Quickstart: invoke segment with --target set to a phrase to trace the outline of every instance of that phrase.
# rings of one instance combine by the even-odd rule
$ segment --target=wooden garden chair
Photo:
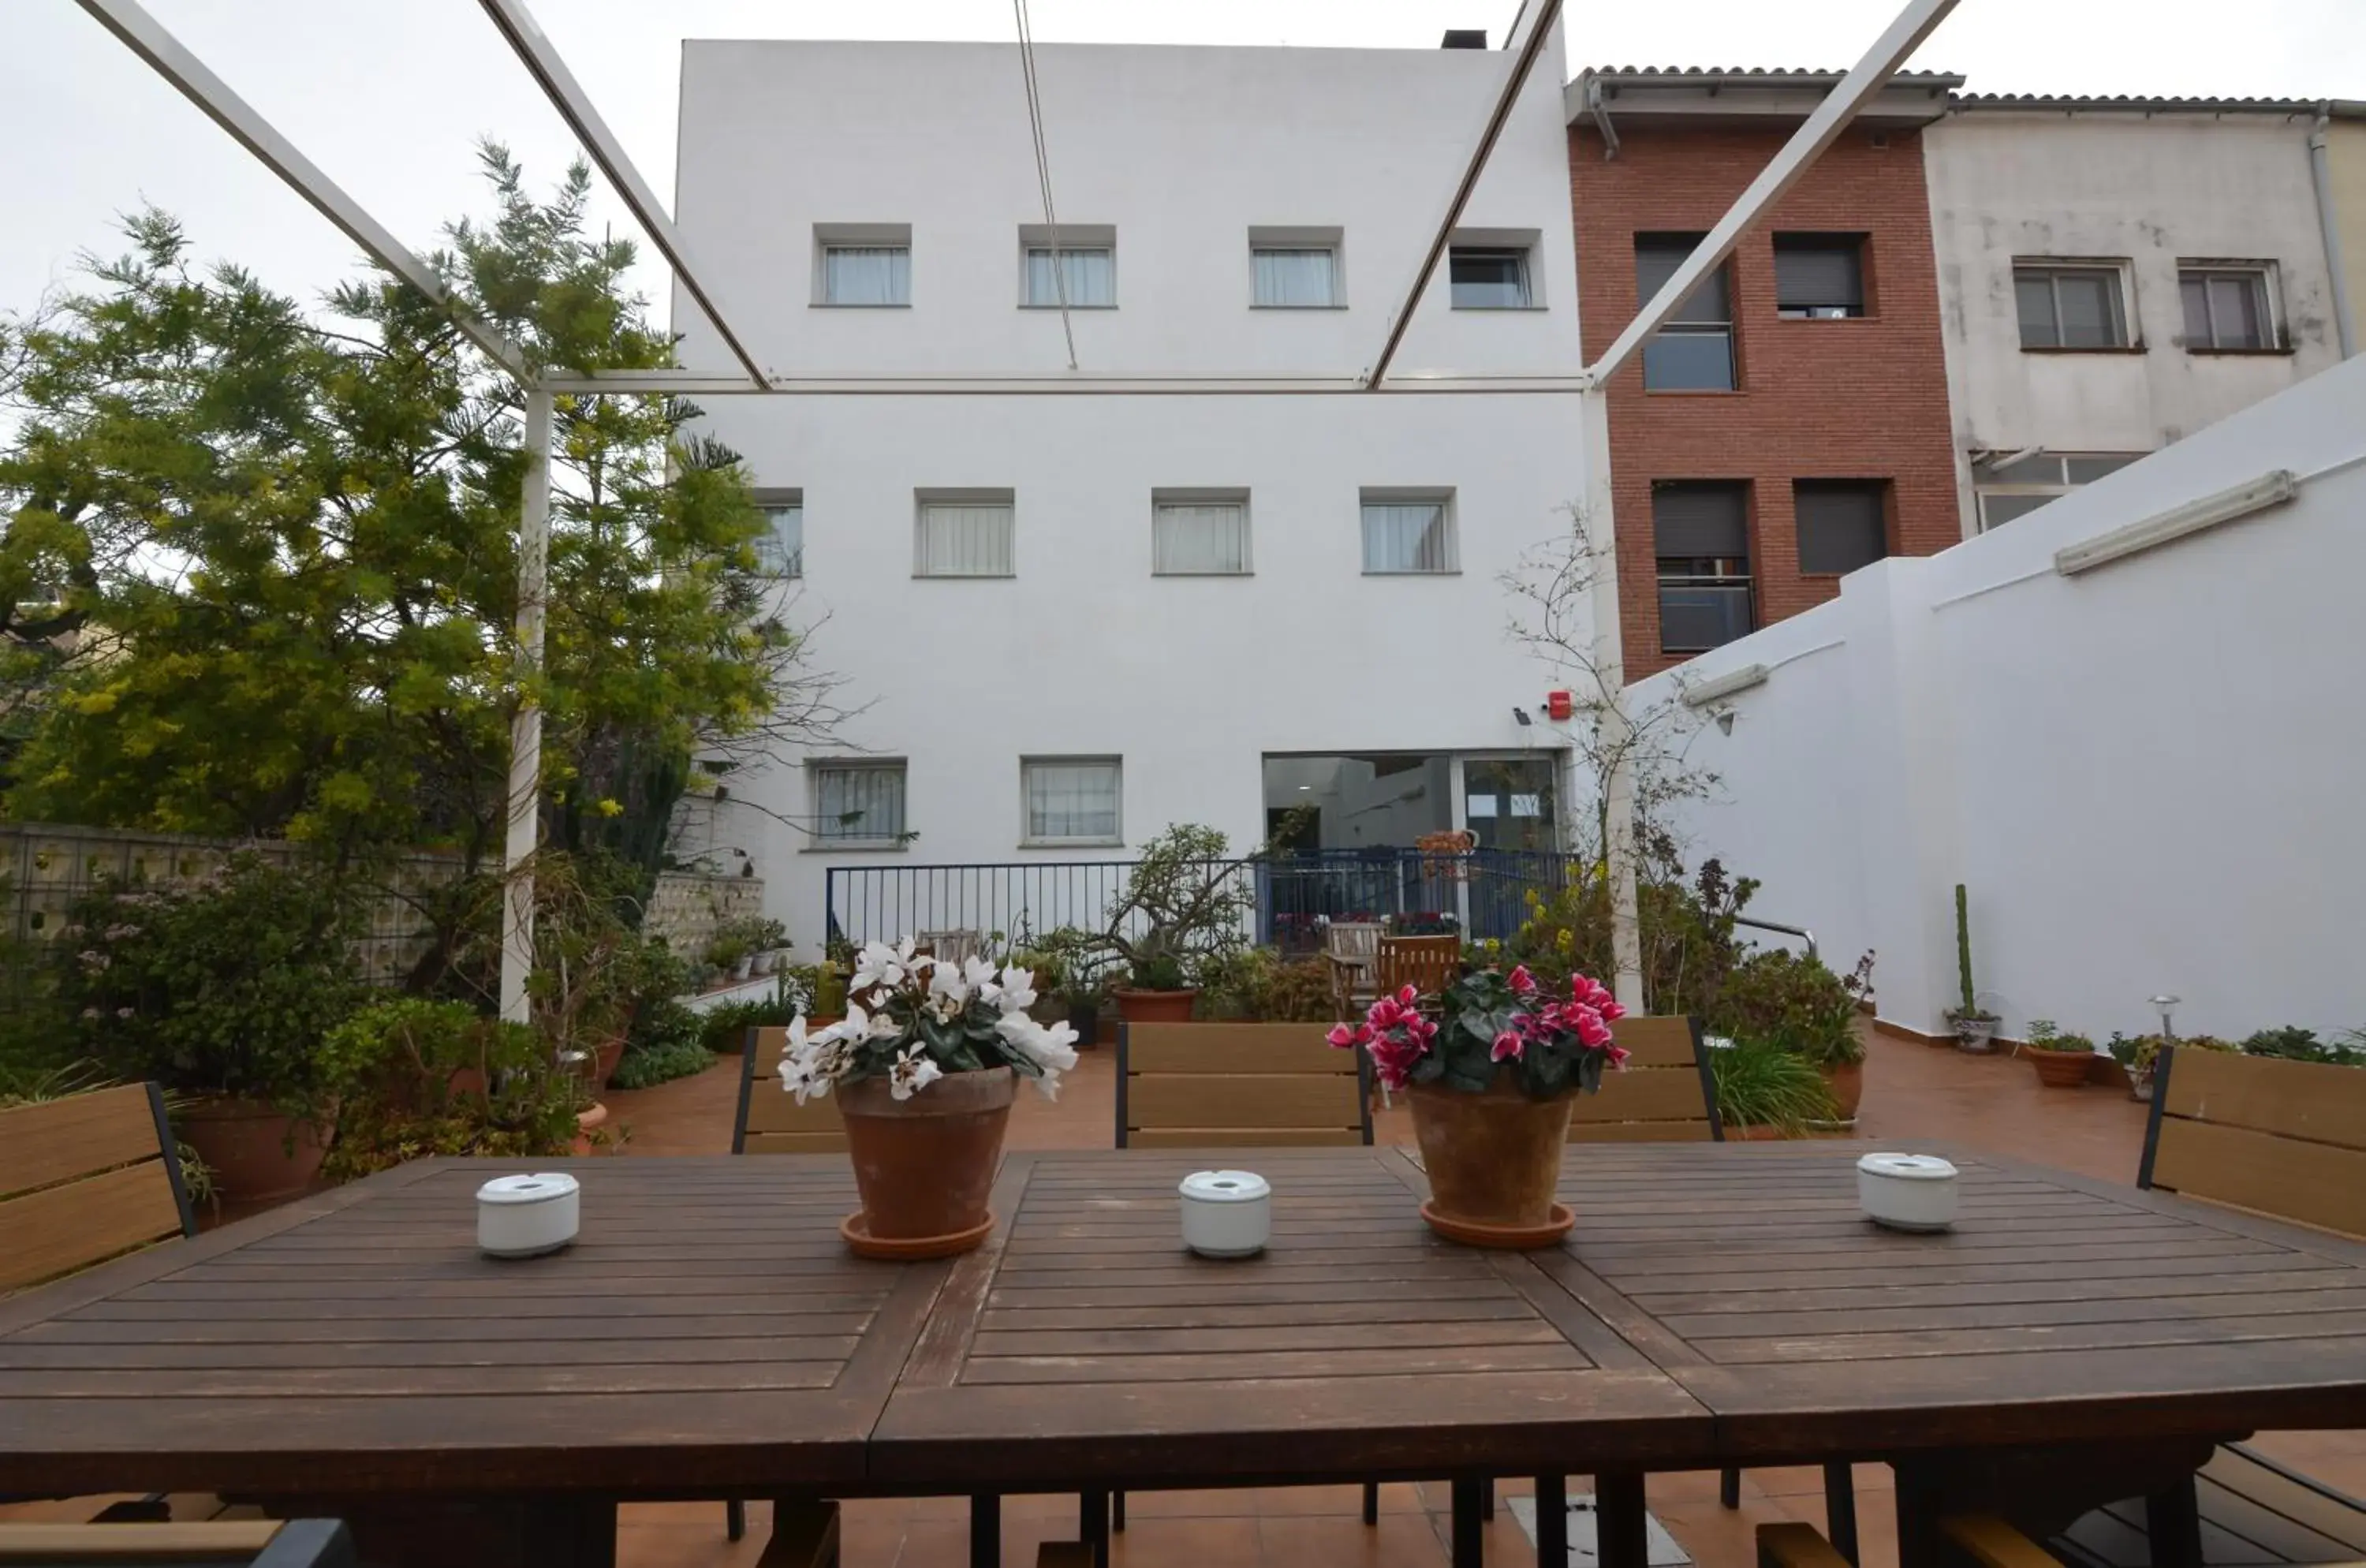
[[[784,1026],[759,1026],[749,1029],[743,1049],[742,1072],[731,1149],[732,1154],[789,1154],[843,1153],[848,1147],[836,1096],[825,1096],[802,1104],[782,1088],[777,1070],[787,1049],[788,1031]],[[817,1030],[836,1020],[807,1020],[808,1031]]]
[[[1382,936],[1378,940],[1377,988],[1380,993],[1394,994],[1409,984],[1424,998],[1437,998],[1460,973],[1462,943],[1459,935],[1444,934],[1425,936]]]
[[[1304,1023],[1231,1023],[1122,1024],[1119,1033],[1115,1138],[1117,1147],[1268,1147],[1370,1145],[1374,1142],[1365,1053],[1331,1047],[1321,1026]],[[1099,1494],[1087,1493],[1082,1499],[1083,1535],[1098,1553],[1102,1517],[1117,1530],[1124,1529],[1124,1494],[1116,1491],[1102,1504]],[[1363,1490],[1364,1520],[1378,1524],[1379,1484],[1366,1482]]]
[[[161,1090],[151,1082],[97,1090],[0,1111],[0,1295],[53,1280],[150,1245],[191,1236],[197,1228]],[[110,1509],[118,1517],[162,1519],[166,1506],[161,1495]]]
[[[342,1522],[334,1519],[259,1520],[74,1524],[0,1524],[0,1563],[60,1568],[80,1563],[111,1566],[154,1563],[203,1564],[209,1568],[354,1568],[358,1562],[351,1537]]]
[[[1358,1020],[1378,994],[1377,968],[1382,927],[1375,921],[1334,921],[1325,930],[1323,956],[1330,971],[1336,1019],[1342,1022]]]

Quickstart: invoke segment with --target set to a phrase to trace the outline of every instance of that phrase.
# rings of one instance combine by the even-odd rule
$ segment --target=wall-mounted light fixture
[[[1705,680],[1684,688],[1682,698],[1687,705],[1698,708],[1740,692],[1763,683],[1769,679],[1770,669],[1763,663],[1751,663],[1722,675]]]
[[[1515,705],[1512,710],[1513,716],[1517,725],[1523,728],[1529,727],[1533,722],[1529,715],[1525,709]]]
[[[2054,567],[2060,575],[2072,576],[2293,500],[2298,494],[2299,479],[2290,469],[2277,469],[2240,486],[2209,495],[2146,519],[2120,527],[2056,551]]]

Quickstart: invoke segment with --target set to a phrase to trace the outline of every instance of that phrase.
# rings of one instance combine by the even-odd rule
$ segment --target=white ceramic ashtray
[[[1262,1252],[1270,1238],[1271,1189],[1268,1180],[1254,1173],[1236,1170],[1213,1170],[1192,1173],[1179,1184],[1182,1237],[1188,1249],[1209,1258],[1245,1258]]]
[[[574,1177],[560,1172],[501,1177],[486,1182],[478,1191],[478,1237],[480,1249],[489,1256],[509,1258],[528,1258],[557,1251],[576,1238],[580,1222],[580,1184]]]
[[[1857,1162],[1858,1188],[1862,1209],[1870,1221],[1887,1227],[1909,1232],[1938,1232],[1950,1228],[1957,1212],[1957,1169],[1948,1160],[1933,1156],[1883,1152],[1865,1155]]]

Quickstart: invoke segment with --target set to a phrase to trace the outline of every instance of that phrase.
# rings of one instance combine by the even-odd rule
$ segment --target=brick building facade
[[[1938,116],[1956,77],[1901,77],[1742,241],[1723,272],[1610,384],[1609,410],[1626,671],[1631,681],[1834,596],[1842,574],[1882,554],[1934,554],[1963,536],[1921,130]],[[1582,323],[1588,359],[1602,354],[1641,302],[1741,193],[1837,77],[1786,73],[1704,73],[1585,72],[1569,88],[1571,161]]]

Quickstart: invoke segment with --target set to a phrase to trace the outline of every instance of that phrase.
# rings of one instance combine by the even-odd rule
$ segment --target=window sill
[[[1738,387],[1722,389],[1706,388],[1696,389],[1677,388],[1654,389],[1648,386],[1643,389],[1648,397],[1699,397],[1715,398],[1744,395],[1745,389]]]
[[[1015,581],[1016,571],[1001,573],[933,573],[915,571],[910,574],[912,581]]]
[[[1113,311],[1119,308],[1115,303],[1102,304],[1086,304],[1071,302],[1064,308],[1069,311]],[[1016,307],[1022,310],[1060,311],[1064,307],[1057,301],[1040,303],[1022,301]]]
[[[858,310],[908,310],[912,307],[909,301],[888,303],[864,303],[830,301],[809,301],[809,309]]]
[[[1176,570],[1160,571],[1154,570],[1153,578],[1187,579],[1246,579],[1255,576],[1254,570],[1207,570],[1203,571]]]
[[[1360,574],[1367,578],[1407,579],[1457,577],[1462,575],[1461,568],[1430,570],[1389,570],[1367,569]]]
[[[832,840],[807,844],[797,852],[804,854],[864,853],[904,853],[908,852],[908,843],[890,840]]]
[[[2185,345],[2184,352],[2190,355],[2210,357],[2291,357],[2296,355],[2297,349],[2293,347],[2263,347],[2252,348]]]
[[[1779,322],[1821,326],[1839,326],[1877,324],[1882,319],[1877,313],[1866,312],[1852,316],[1833,317],[1785,312],[1778,309],[1776,318]]]
[[[1125,841],[1122,837],[1074,839],[1021,839],[1015,847],[1021,851],[1046,851],[1085,848],[1123,848]]]
[[[2026,355],[2142,355],[2149,351],[2144,344],[2102,347],[2072,347],[2022,344],[2020,352]]]
[[[1264,304],[1252,301],[1248,308],[1253,310],[1270,311],[1310,311],[1346,310],[1348,307],[1344,301],[1326,304],[1299,305]]]
[[[1547,313],[1550,308],[1541,302],[1524,305],[1498,305],[1491,306],[1451,304],[1448,309],[1458,312],[1511,314],[1533,313]]]

